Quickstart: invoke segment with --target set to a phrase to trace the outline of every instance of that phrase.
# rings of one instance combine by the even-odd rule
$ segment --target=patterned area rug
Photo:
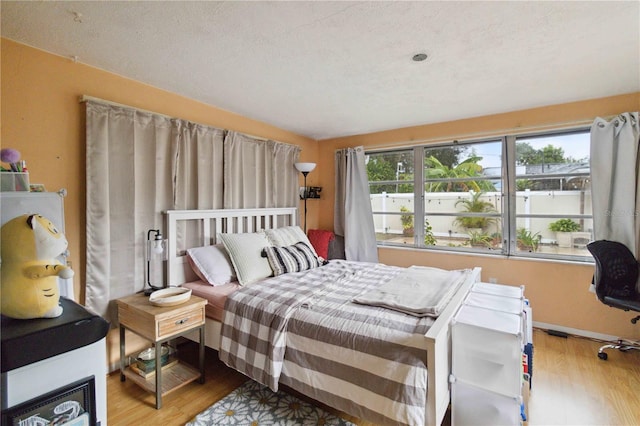
[[[207,426],[230,425],[257,426],[269,425],[278,426],[316,425],[333,426],[355,426],[355,425],[307,402],[286,393],[281,390],[276,393],[254,381],[247,381],[228,395],[195,417],[195,419],[186,426]]]

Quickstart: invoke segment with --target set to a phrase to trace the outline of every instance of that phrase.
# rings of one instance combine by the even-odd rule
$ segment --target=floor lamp
[[[294,164],[296,169],[303,174],[304,178],[304,190],[301,196],[304,200],[304,231],[306,235],[307,215],[307,204],[308,192],[307,185],[306,181],[308,173],[315,169],[316,165],[315,163],[300,162]]]

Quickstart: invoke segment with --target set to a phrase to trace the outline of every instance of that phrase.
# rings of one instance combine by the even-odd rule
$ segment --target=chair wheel
[[[603,352],[599,352],[601,353],[598,353],[598,358],[602,360],[607,360],[608,356],[607,353]]]

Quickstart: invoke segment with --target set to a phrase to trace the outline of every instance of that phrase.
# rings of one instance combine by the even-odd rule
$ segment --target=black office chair
[[[635,288],[640,272],[640,264],[625,245],[615,241],[599,240],[587,244],[587,248],[594,257],[596,266],[593,280],[595,285],[596,295],[601,302],[609,306],[627,311],[633,311],[640,312],[640,295]],[[607,353],[603,351],[610,348],[625,351],[635,349],[640,351],[640,343],[621,339],[615,343],[602,346],[598,352],[598,357],[603,360],[607,360]],[[634,324],[640,319],[639,315],[630,320]]]

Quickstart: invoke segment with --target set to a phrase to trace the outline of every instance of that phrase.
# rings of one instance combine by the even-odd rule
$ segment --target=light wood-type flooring
[[[534,357],[532,389],[529,399],[529,411],[528,426],[557,425],[640,425],[640,351],[621,352],[609,350],[609,357],[607,361],[598,360],[596,353],[601,343],[578,337],[561,338],[548,335],[543,330],[534,330]],[[120,382],[119,373],[111,373],[107,380],[108,426],[131,425],[183,425],[199,413],[230,392],[246,380],[244,376],[224,366],[217,358],[217,352],[206,349],[206,384],[191,383],[165,396],[162,409],[155,410],[154,395],[143,390],[130,381]],[[189,342],[180,346],[181,356],[187,361],[196,362],[196,345]],[[374,425],[348,416],[343,417],[361,426]],[[445,424],[450,423],[447,417]]]

